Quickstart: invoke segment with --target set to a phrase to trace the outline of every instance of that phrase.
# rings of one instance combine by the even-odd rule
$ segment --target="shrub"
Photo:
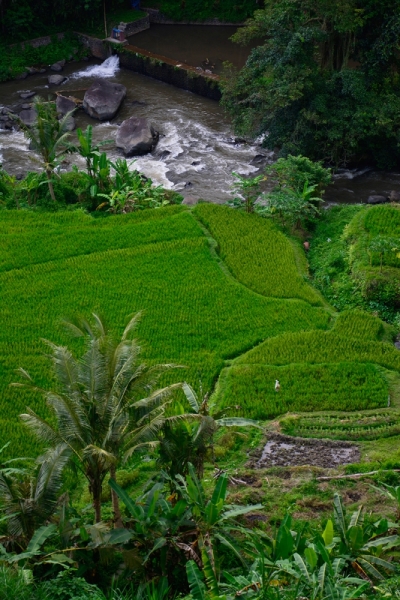
[[[58,575],[55,579],[41,583],[38,590],[38,595],[41,600],[105,600],[105,597],[101,591],[96,585],[92,585],[88,583],[81,577],[74,577],[70,570],[65,570]]]
[[[376,313],[385,320],[394,323],[400,303],[400,252],[391,249],[400,246],[400,208],[395,205],[383,205],[371,207],[360,206],[334,207],[324,212],[316,227],[309,254],[310,266],[317,286],[337,309],[342,310],[346,308],[357,307]],[[380,239],[388,243],[383,245],[381,251],[375,241]]]

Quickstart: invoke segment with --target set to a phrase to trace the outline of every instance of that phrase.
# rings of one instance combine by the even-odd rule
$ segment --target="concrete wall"
[[[10,46],[11,48],[19,46],[25,47],[26,46],[30,46],[35,48],[48,45],[52,42],[52,38],[56,37],[58,40],[62,40],[66,34],[63,33],[59,33],[51,36],[49,35],[22,42],[19,44],[14,44]]]
[[[150,28],[150,19],[148,13],[146,16],[142,18],[132,22],[126,23],[126,27],[125,32],[127,37],[148,29]]]
[[[219,77],[215,75],[206,75],[200,72],[194,67],[182,64],[172,59],[152,53],[143,49],[130,45],[123,46],[103,41],[81,33],[76,33],[81,42],[89,49],[92,56],[104,60],[114,53],[119,54],[121,66],[183,89],[211,99],[218,100],[222,97],[219,85]]]
[[[89,36],[89,35],[76,32],[75,34],[84,46],[88,48],[92,56],[99,59],[104,60],[110,56],[111,52],[109,47],[100,39]]]
[[[183,65],[177,61],[158,55],[156,55],[142,49],[130,45],[118,48],[117,52],[120,57],[120,62],[121,66],[154,78],[164,82],[175,86],[218,101],[221,97],[221,93],[219,85],[219,77],[216,75],[207,76],[197,71],[194,67]]]
[[[158,9],[148,8],[144,9],[149,15],[150,23],[166,24],[181,25],[207,25],[222,26],[226,25],[231,26],[236,26],[238,27],[244,24],[240,22],[233,23],[229,22],[222,22],[217,19],[212,19],[200,22],[198,21],[175,21],[171,19],[162,13]]]

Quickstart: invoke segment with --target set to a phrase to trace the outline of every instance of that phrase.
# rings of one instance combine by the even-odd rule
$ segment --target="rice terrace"
[[[216,205],[200,204],[192,210],[180,206],[98,220],[82,212],[47,214],[1,212],[0,217],[2,234],[1,279],[1,366],[2,438],[11,442],[10,449],[23,455],[34,452],[33,444],[18,416],[28,405],[43,415],[46,410],[41,397],[8,387],[16,378],[15,369],[23,366],[43,388],[50,383],[44,340],[69,342],[61,319],[94,312],[106,315],[112,327],[121,329],[130,313],[144,311],[137,334],[143,342],[143,356],[152,363],[171,363],[184,366],[172,374],[209,393],[218,407],[227,409],[227,413],[263,420],[276,418],[288,412],[310,413],[310,417],[282,421],[285,430],[292,421],[303,433],[306,423],[328,423],[323,431],[328,436],[338,428],[329,428],[330,418],[324,418],[321,411],[346,411],[346,430],[354,412],[354,429],[361,410],[367,423],[370,410],[381,425],[380,432],[397,430],[400,354],[387,337],[388,325],[362,311],[348,311],[338,315],[326,305],[319,293],[307,281],[304,264],[296,260],[303,250],[277,230],[272,222]],[[274,383],[277,378],[281,384],[280,394],[275,393]]]

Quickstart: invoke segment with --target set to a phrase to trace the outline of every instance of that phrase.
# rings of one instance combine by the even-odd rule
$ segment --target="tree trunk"
[[[101,482],[92,481],[89,485],[89,492],[92,497],[92,501],[95,514],[95,523],[98,523],[102,521],[101,514],[101,499],[102,487]]]
[[[105,36],[107,39],[108,35],[107,27],[106,12],[106,5],[105,0],[103,0],[103,4],[104,20]]]
[[[48,184],[50,195],[53,201],[56,202],[56,199],[53,186],[52,180],[51,178],[52,174],[51,170],[47,169],[46,170],[46,175],[48,180]]]
[[[115,529],[119,528],[123,528],[123,524],[122,519],[119,502],[119,498],[115,491],[111,488],[111,493],[112,503],[114,518],[113,520]],[[116,465],[112,465],[110,469],[110,477],[116,481]]]

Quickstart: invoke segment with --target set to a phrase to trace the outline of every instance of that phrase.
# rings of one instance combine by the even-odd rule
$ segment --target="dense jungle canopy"
[[[253,50],[245,68],[238,74],[228,78],[225,84],[224,102],[233,117],[237,131],[243,134],[264,135],[266,145],[271,148],[280,147],[283,154],[302,154],[336,164],[372,161],[382,167],[392,167],[399,163],[400,109],[399,64],[400,12],[400,0],[266,0],[264,9],[256,11],[253,18],[234,36],[239,43],[259,38],[260,46]]]

